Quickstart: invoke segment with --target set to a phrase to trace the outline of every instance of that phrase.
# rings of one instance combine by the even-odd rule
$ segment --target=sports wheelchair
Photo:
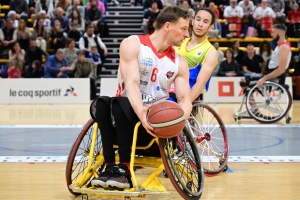
[[[173,139],[154,138],[145,145],[145,141],[138,137],[138,129],[141,123],[137,123],[134,130],[130,166],[130,170],[133,188],[129,188],[122,191],[102,189],[96,188],[91,185],[91,180],[98,177],[98,174],[102,172],[104,168],[104,161],[100,131],[96,122],[92,118],[87,122],[79,134],[73,145],[69,154],[66,169],[66,180],[68,189],[72,195],[82,195],[82,199],[88,199],[88,195],[109,198],[120,198],[131,199],[131,197],[145,197],[149,194],[158,195],[171,194],[165,188],[157,177],[162,171],[165,176],[169,178],[176,191],[185,199],[200,199],[203,190],[204,182],[204,173],[210,175],[215,175],[227,169],[227,164],[229,149],[226,131],[223,123],[217,114],[208,106],[202,102],[194,102],[191,116],[181,134],[178,135],[175,143]],[[135,172],[136,167],[152,167],[156,168],[146,180],[142,183],[138,184]],[[156,155],[148,155],[149,152],[155,152],[158,148],[160,152]],[[116,161],[118,162],[119,158],[116,152]],[[116,150],[118,145],[113,145]],[[204,158],[204,163],[200,160]],[[205,163],[205,167],[201,166]]]
[[[243,98],[239,107],[238,111],[233,114],[235,121],[239,120],[243,118],[252,118],[261,123],[274,123],[281,120],[284,116],[288,125],[291,120],[289,113],[292,103],[292,98],[290,93],[288,89],[288,85],[284,85],[285,77],[281,77],[265,82],[260,88],[256,87],[256,83],[259,78],[254,78],[246,77],[246,83],[240,86],[248,86],[243,93]],[[245,101],[246,110],[241,110]]]

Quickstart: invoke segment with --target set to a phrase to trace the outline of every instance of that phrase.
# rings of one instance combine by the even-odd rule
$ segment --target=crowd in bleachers
[[[9,1],[3,0],[2,5],[9,4],[9,10],[0,23],[0,59],[6,57],[9,61],[7,65],[1,67],[0,76],[12,78],[25,77],[61,77],[89,77],[94,80],[99,75],[108,52],[106,46],[100,38],[109,35],[104,16],[109,15],[108,4],[107,0],[13,0]],[[218,0],[214,1],[206,0],[130,0],[131,6],[138,6],[143,8],[143,20],[141,28],[145,34],[153,33],[156,19],[163,7],[170,5],[178,5],[194,14],[196,8],[207,7],[214,11],[217,19],[209,34],[210,38],[254,37],[269,38],[271,28],[274,23],[285,23],[288,28],[287,37],[300,37],[300,18],[299,3],[294,0],[240,0]],[[234,41],[229,49],[221,51],[217,42],[213,44],[220,54],[218,66],[213,74],[217,76],[242,76],[246,73],[263,73],[268,59],[276,45],[266,41],[262,42],[259,48],[249,44],[246,51],[240,50],[238,41]],[[113,5],[121,4],[116,0],[110,0]],[[86,60],[79,59],[84,51]],[[28,23],[33,24],[32,28],[27,27]],[[91,71],[82,70],[86,68]]]

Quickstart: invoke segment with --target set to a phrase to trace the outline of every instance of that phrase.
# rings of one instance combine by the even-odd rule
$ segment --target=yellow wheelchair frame
[[[95,146],[98,132],[98,124],[94,121],[94,128],[92,136],[92,140],[89,153],[88,163],[86,168],[82,175],[79,179],[74,181],[68,186],[74,193],[82,195],[82,199],[88,199],[88,195],[92,196],[110,198],[122,198],[129,199],[133,197],[145,198],[147,194],[166,194],[170,195],[171,193],[167,191],[164,186],[157,177],[165,168],[162,158],[152,157],[136,157],[135,154],[136,150],[145,150],[151,147],[155,142],[159,145],[159,140],[161,139],[155,138],[152,139],[147,146],[136,146],[137,143],[138,129],[142,122],[139,122],[135,125],[133,137],[131,156],[130,167],[131,178],[133,186],[133,188],[122,190],[124,191],[114,190],[109,190],[99,189],[93,186],[87,187],[85,184],[93,177],[98,178],[97,169],[104,163],[103,148],[98,155],[94,155]],[[139,185],[136,178],[134,167],[134,165],[144,167],[155,167],[156,169]],[[193,182],[193,174],[186,171],[183,165],[179,163],[178,166],[175,166],[176,170],[180,170],[180,173],[184,174],[187,180]],[[203,176],[202,178],[201,188],[200,193],[198,200],[202,194],[203,180]],[[118,162],[120,157],[116,153],[116,162]],[[203,170],[201,166],[201,160],[200,162],[200,167],[203,175]],[[114,144],[114,148],[118,148],[118,146]],[[67,165],[67,174],[68,172],[68,163]],[[93,159],[95,160],[93,165]],[[72,165],[71,168],[72,171]]]

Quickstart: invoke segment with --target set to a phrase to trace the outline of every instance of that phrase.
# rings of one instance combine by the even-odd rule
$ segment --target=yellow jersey
[[[214,48],[212,44],[206,39],[200,43],[196,46],[190,49],[187,48],[187,45],[191,38],[186,38],[180,47],[174,47],[175,51],[185,58],[187,61],[190,73],[189,84],[190,84],[190,88],[192,88],[196,82],[197,78],[198,75],[201,69],[202,65],[205,61],[211,49]],[[208,91],[209,85],[209,84],[211,77],[210,77],[206,84],[205,89],[205,91]]]

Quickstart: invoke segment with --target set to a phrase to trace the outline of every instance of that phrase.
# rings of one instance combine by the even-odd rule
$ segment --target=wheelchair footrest
[[[248,112],[247,110],[243,110],[245,111],[235,112],[233,115],[234,119],[243,118],[251,118],[251,117]]]
[[[163,193],[168,192],[163,185],[160,180],[156,177],[154,177],[148,185],[144,188],[145,192],[147,191],[148,193],[148,191],[152,194],[154,193],[152,192],[157,192],[161,193],[161,192]]]

